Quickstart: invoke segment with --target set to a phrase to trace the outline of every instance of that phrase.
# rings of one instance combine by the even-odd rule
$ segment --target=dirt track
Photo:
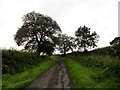
[[[62,61],[63,60],[57,60],[55,65],[49,70],[41,76],[32,82],[26,89],[26,90],[32,88],[40,89],[41,88],[71,88],[72,86],[68,75],[66,66],[65,65]]]

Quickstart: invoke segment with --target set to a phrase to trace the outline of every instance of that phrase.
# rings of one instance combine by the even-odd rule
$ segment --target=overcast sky
[[[74,32],[81,26],[85,25],[90,28],[91,28],[91,31],[95,31],[99,34],[100,38],[98,43],[98,47],[103,47],[108,46],[110,41],[114,39],[114,38],[118,36],[118,1],[120,0],[0,0],[0,48],[8,48],[13,47],[19,49],[21,48],[16,45],[16,44],[13,37],[17,30],[21,27],[22,23],[22,16],[28,13],[28,12],[35,11],[48,16],[52,17],[52,19],[56,20],[59,25],[61,28],[63,33],[67,33],[69,35],[74,36]]]

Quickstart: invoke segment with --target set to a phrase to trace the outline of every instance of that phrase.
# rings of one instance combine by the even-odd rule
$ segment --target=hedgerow
[[[67,57],[72,58],[78,61],[78,62],[83,64],[84,65],[95,68],[100,68],[104,69],[104,73],[107,74],[113,74],[118,77],[120,77],[120,59],[118,58],[119,54],[118,53],[114,53],[110,54],[109,52],[111,52],[111,48],[115,49],[113,48],[115,47],[109,47],[101,49],[100,49],[93,51],[87,53],[75,52],[67,55]],[[104,52],[105,51],[107,52]]]
[[[7,73],[12,74],[18,73],[24,71],[26,69],[30,68],[38,63],[42,62],[46,60],[47,60],[48,57],[41,57],[38,53],[34,52],[19,51],[15,50],[8,50],[4,49],[3,51],[2,49],[2,72],[3,74]]]

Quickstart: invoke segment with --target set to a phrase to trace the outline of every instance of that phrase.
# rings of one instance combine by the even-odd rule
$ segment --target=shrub
[[[44,60],[43,58],[39,56],[40,55],[35,52],[27,52],[23,51],[11,50],[4,50],[6,49],[2,50],[2,71],[3,75],[5,73],[13,74],[24,71],[26,68],[30,68],[34,65],[35,65],[40,62],[41,62],[49,57],[44,57]]]

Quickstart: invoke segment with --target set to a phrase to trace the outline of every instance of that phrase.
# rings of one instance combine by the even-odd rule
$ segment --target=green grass
[[[90,54],[86,55],[82,54],[84,55],[69,55],[65,57],[70,58],[74,60],[75,60],[81,64],[91,68],[95,68],[104,69],[104,73],[108,73],[109,75],[109,76],[114,74],[115,76],[120,77],[120,60],[119,59],[114,57],[110,57],[109,55],[93,55],[95,54],[89,55]],[[119,80],[120,82],[120,79]]]
[[[65,58],[67,59],[65,60],[68,68],[68,70],[73,81],[74,86],[77,88],[111,88],[118,87],[119,84],[115,82],[116,78],[114,77],[104,78],[104,72],[103,74],[104,70],[102,69],[88,67],[84,65],[81,64],[75,60],[69,58]]]
[[[108,67],[110,67],[116,64],[120,64],[120,60],[116,58],[113,58],[107,55],[77,55],[79,56],[73,55],[75,56],[67,56],[74,59],[81,63],[86,65],[89,66],[101,68]]]
[[[2,81],[2,87],[5,88],[23,88],[27,85],[32,81],[35,79],[50,68],[54,63],[55,60],[51,59],[53,60],[50,60],[40,63],[32,68],[24,71],[25,72],[18,73],[13,75],[7,74],[3,74]],[[53,56],[52,58],[54,58]]]

